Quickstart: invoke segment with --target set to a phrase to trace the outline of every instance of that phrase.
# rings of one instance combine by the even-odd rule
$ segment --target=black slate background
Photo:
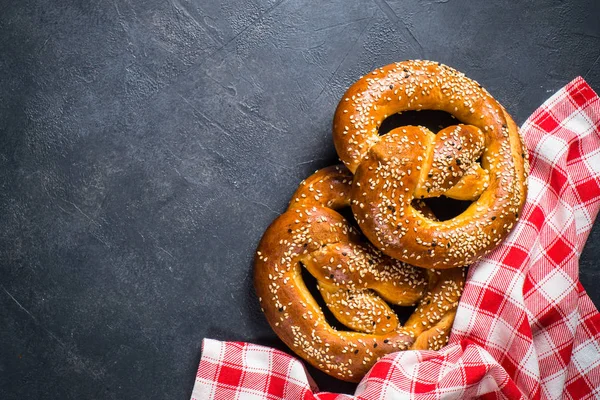
[[[0,399],[189,399],[204,337],[280,345],[259,311],[251,283],[251,257],[264,229],[285,207],[298,182],[316,169],[336,161],[329,131],[334,108],[348,84],[375,67],[402,59],[427,58],[450,64],[481,83],[504,104],[519,124],[552,93],[579,74],[600,91],[600,4],[595,0],[568,2],[555,0],[474,2],[465,0],[412,1],[386,0],[325,2],[305,0],[77,0],[0,1]],[[581,279],[596,304],[600,304],[598,257],[600,229],[596,223],[581,260]],[[334,381],[312,371],[323,389],[351,391],[353,386]]]

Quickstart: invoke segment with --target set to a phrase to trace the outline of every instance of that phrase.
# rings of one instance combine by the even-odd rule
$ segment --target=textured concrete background
[[[283,210],[300,180],[318,168],[337,160],[329,133],[333,110],[348,84],[372,68],[403,59],[426,58],[450,64],[483,84],[513,115],[519,124],[553,92],[579,74],[600,91],[600,4],[595,0],[565,2],[556,0],[475,2],[464,0],[413,1],[385,0],[324,2],[305,0],[74,0],[0,1],[0,399],[187,399],[190,395],[203,337],[250,341],[282,347],[260,313],[251,285],[251,261],[256,244],[272,219]],[[582,258],[582,280],[596,304],[600,304],[599,273],[600,231],[597,223]],[[311,370],[323,389],[350,391],[353,385],[339,383]]]

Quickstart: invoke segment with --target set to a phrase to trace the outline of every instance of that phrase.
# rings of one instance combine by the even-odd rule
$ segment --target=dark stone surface
[[[481,83],[522,123],[549,95],[579,74],[600,90],[600,4],[595,0],[568,2],[555,0],[474,2],[465,0],[414,1],[392,0],[325,2],[302,0],[105,0],[19,0],[0,3],[0,399],[189,399],[203,337],[249,341],[280,346],[261,314],[251,286],[251,258],[264,229],[283,209],[301,179],[336,159],[330,135],[330,122],[339,97],[354,79],[375,67],[402,59],[427,58],[450,64]],[[581,259],[582,280],[596,304],[600,304],[598,257],[600,233],[597,223]],[[352,386],[314,375],[324,389],[352,391]]]

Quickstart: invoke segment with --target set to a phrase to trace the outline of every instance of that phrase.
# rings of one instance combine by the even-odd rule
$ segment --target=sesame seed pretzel
[[[336,110],[333,126],[334,143],[339,157],[355,175],[352,191],[352,210],[362,231],[375,246],[389,256],[420,267],[442,269],[471,264],[496,246],[510,231],[515,224],[526,198],[528,162],[527,153],[517,126],[501,105],[481,86],[450,67],[429,61],[408,61],[392,64],[375,70],[360,79],[349,88]],[[382,136],[377,132],[386,116],[405,111],[425,109],[446,111],[463,123],[448,127],[435,134],[423,127],[409,126],[397,128]],[[463,213],[447,221],[441,221],[429,218],[413,206],[413,200],[441,196],[474,201]]]
[[[369,244],[347,220],[336,211],[350,205],[350,192],[352,188],[352,175],[344,166],[333,166],[318,171],[302,183],[294,195],[288,209],[269,226],[260,242],[255,259],[254,284],[263,312],[274,331],[293,351],[317,368],[336,378],[358,382],[379,358],[391,352],[410,349],[438,349],[446,344],[464,283],[464,270],[459,268],[442,271],[428,270],[411,266],[386,256]],[[337,330],[328,323],[323,312],[306,286],[301,274],[304,267],[316,280],[323,299],[334,317],[350,330]],[[398,305],[417,305],[416,309],[403,326],[388,303]],[[425,207],[420,211],[432,217]]]

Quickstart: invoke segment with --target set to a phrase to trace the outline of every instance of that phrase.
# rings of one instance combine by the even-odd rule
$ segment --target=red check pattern
[[[218,399],[254,400],[301,399],[337,400],[354,399],[366,400],[410,398],[421,399],[454,399],[463,398],[506,399],[600,399],[600,315],[578,280],[578,258],[600,207],[600,99],[582,78],[577,78],[549,99],[527,120],[522,129],[531,159],[528,199],[520,222],[506,240],[494,252],[471,268],[457,314],[449,344],[440,351],[409,351],[392,354],[382,358],[362,381],[353,396],[320,392],[307,374],[301,362],[283,352],[252,344],[204,340],[202,356],[191,400]]]

